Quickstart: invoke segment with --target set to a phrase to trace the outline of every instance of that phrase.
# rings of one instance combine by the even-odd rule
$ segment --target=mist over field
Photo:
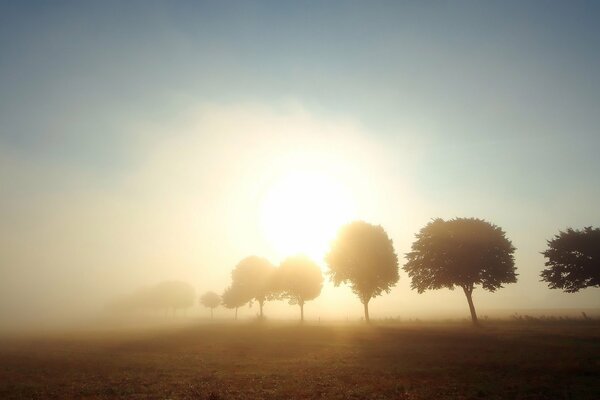
[[[598,94],[597,7],[588,3],[546,5],[542,11],[533,3],[480,5],[467,2],[449,6],[328,4],[317,7],[263,3],[244,4],[142,3],[53,4],[8,2],[3,5],[1,21],[0,113],[0,327],[5,329],[105,320],[109,303],[142,287],[178,279],[192,285],[197,295],[210,290],[220,293],[229,285],[231,271],[242,258],[256,254],[278,265],[287,255],[306,253],[327,273],[324,257],[339,227],[356,219],[381,225],[391,237],[401,268],[417,232],[433,218],[478,217],[499,225],[517,249],[514,255],[518,281],[492,294],[478,289],[473,294],[482,316],[538,310],[538,314],[592,312],[600,306],[597,287],[570,293],[550,289],[540,279],[546,244],[560,229],[599,226],[598,199]],[[400,278],[389,294],[372,299],[373,318],[464,318],[465,300],[461,292],[443,289],[419,294],[410,288],[409,276],[400,268]],[[327,276],[320,296],[307,306],[307,318],[340,320],[361,318],[361,304],[346,284],[334,288]],[[273,318],[295,318],[295,309],[280,301],[267,304]],[[208,316],[196,301],[187,316],[198,318]],[[242,308],[243,318],[256,316],[256,309]],[[230,318],[223,309],[215,317]]]
[[[588,1],[552,2],[516,1],[391,2],[171,1],[25,1],[0,1],[0,399],[150,399],[241,400],[256,399],[543,400],[600,399],[600,112],[600,3]]]
[[[490,295],[481,291],[474,294],[484,314],[495,314],[497,310],[546,309],[589,309],[598,307],[598,294],[593,288],[573,294],[551,291],[538,279],[545,260],[540,253],[554,230],[584,218],[561,214],[554,204],[533,207],[520,203],[509,209],[501,198],[485,199],[488,204],[466,198],[440,204],[418,192],[409,177],[386,177],[393,157],[383,144],[370,140],[360,128],[346,121],[322,121],[294,104],[277,111],[261,106],[205,106],[195,109],[177,128],[155,127],[145,129],[146,141],[138,138],[131,151],[129,164],[118,171],[72,170],[66,166],[26,159],[14,153],[2,158],[3,188],[8,195],[2,198],[4,222],[0,228],[3,245],[1,305],[2,326],[84,321],[103,316],[105,304],[142,286],[155,284],[164,280],[184,280],[193,286],[198,293],[208,290],[222,291],[229,284],[231,269],[246,255],[261,254],[277,264],[286,254],[268,241],[273,232],[265,232],[262,204],[272,181],[277,180],[278,169],[318,166],[348,185],[355,198],[333,221],[341,224],[355,217],[381,223],[392,237],[401,266],[417,231],[435,215],[489,215],[504,228],[517,248],[515,256],[519,282]],[[410,290],[408,277],[401,270],[399,283],[390,294],[373,300],[374,317],[429,318],[459,317],[465,306],[461,293],[443,290],[421,294]],[[333,288],[327,279],[321,295],[312,306],[325,319],[360,318],[360,304],[346,287]],[[306,232],[289,235],[301,245],[304,240],[312,247],[310,229],[318,224],[309,208],[301,222]],[[269,306],[271,315],[291,319],[295,314],[286,303],[276,302]],[[326,157],[328,146],[336,146],[338,157],[354,160],[350,165],[337,164]],[[160,140],[147,138],[157,131],[175,132]],[[314,259],[326,270],[319,242]],[[566,208],[564,214],[585,214],[585,208]],[[189,315],[205,315],[197,303]],[[244,144],[248,132],[253,132],[252,144]],[[290,210],[292,220],[299,204],[293,203]],[[242,315],[254,316],[254,310],[249,310]],[[302,144],[311,150],[295,150]],[[547,212],[552,218],[538,219]],[[289,254],[296,252],[292,244]]]

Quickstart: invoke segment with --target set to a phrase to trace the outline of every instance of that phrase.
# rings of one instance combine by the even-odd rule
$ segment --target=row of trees
[[[119,312],[141,311],[170,312],[174,313],[178,310],[186,310],[194,305],[196,297],[195,290],[190,284],[180,281],[164,281],[155,285],[141,288],[128,295],[121,297],[109,304],[109,309]]]
[[[434,219],[419,231],[409,253],[405,254],[407,261],[403,268],[411,279],[411,288],[421,293],[427,290],[461,287],[466,297],[473,323],[477,323],[477,315],[472,297],[473,291],[478,285],[491,293],[518,279],[514,262],[514,247],[501,228],[484,220],[473,218],[456,218],[451,220]],[[391,290],[399,280],[398,261],[392,241],[382,227],[361,221],[355,221],[342,227],[325,258],[329,277],[335,285],[348,284],[363,304],[365,321],[369,321],[369,303],[371,299]],[[232,272],[232,282],[221,297],[214,293],[203,296],[200,302],[212,309],[222,303],[226,308],[236,309],[248,303],[258,302],[261,319],[265,301],[284,298],[300,306],[301,321],[304,317],[304,303],[320,295],[323,279],[320,268],[306,256],[296,256],[285,259],[277,269],[266,259],[254,255],[241,260]],[[543,253],[548,260],[541,274],[542,280],[548,282],[550,288],[559,288],[573,293],[584,287],[600,287],[600,229],[588,227],[582,230],[567,229],[548,241],[548,249]]]
[[[323,275],[318,265],[305,255],[296,255],[286,259],[277,267],[271,264],[267,259],[255,256],[248,257],[240,261],[231,273],[232,283],[223,293],[221,297],[212,292],[208,292],[201,297],[200,302],[204,305],[212,309],[219,305],[218,298],[226,308],[235,309],[237,319],[237,309],[246,304],[259,303],[259,317],[263,319],[263,309],[265,301],[287,299],[290,305],[298,305],[300,309],[300,319],[304,321],[304,307],[305,303],[319,296],[323,285]]]

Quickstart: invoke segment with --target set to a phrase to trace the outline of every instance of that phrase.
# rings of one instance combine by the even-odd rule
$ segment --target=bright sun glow
[[[280,258],[302,252],[307,255],[323,266],[323,258],[329,247],[331,241],[335,236],[339,227],[353,218],[355,213],[355,206],[353,196],[346,186],[338,179],[319,171],[302,170],[290,172],[277,179],[268,189],[263,199],[261,209],[261,227],[266,237]]]

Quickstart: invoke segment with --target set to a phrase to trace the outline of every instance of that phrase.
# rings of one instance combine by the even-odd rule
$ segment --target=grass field
[[[140,399],[285,399],[289,398],[376,399],[600,399],[600,322],[596,321],[539,323],[489,322],[477,329],[462,323],[441,324],[375,324],[371,326],[348,324],[297,325],[292,323],[256,322],[201,324],[182,327],[137,331],[130,330],[69,333],[0,338],[0,399],[84,398],[89,399],[125,398]]]

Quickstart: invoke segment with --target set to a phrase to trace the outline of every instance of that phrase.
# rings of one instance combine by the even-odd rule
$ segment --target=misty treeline
[[[417,233],[403,268],[411,280],[411,288],[421,293],[427,290],[460,288],[464,292],[473,323],[478,321],[472,294],[476,287],[492,292],[517,281],[514,253],[516,249],[500,227],[481,219],[473,218],[458,218],[447,220],[438,218],[431,221]],[[320,295],[323,283],[322,272],[318,265],[306,256],[296,255],[286,259],[277,267],[263,257],[251,256],[242,259],[231,272],[231,283],[220,296],[212,291],[200,296],[200,303],[212,310],[220,305],[235,310],[236,320],[238,308],[248,304],[259,304],[258,318],[264,318],[263,308],[266,301],[287,299],[290,304],[299,306],[300,320],[304,320],[304,304]],[[341,227],[325,258],[328,269],[326,273],[335,286],[347,284],[362,302],[365,320],[369,322],[369,302],[373,298],[389,292],[399,280],[399,263],[393,244],[383,227],[362,221],[355,221]],[[552,289],[562,289],[567,292],[575,292],[587,287],[600,287],[600,228],[587,227],[581,230],[569,229],[560,232],[547,242],[548,248],[542,253],[547,260],[540,276]],[[191,306],[194,301],[193,288],[181,282],[165,282],[155,287],[144,289],[120,302],[131,308],[177,309]],[[162,302],[156,300],[160,293],[165,293]],[[180,295],[170,294],[169,290],[181,291]]]
[[[195,289],[190,284],[180,281],[164,281],[153,286],[143,287],[130,294],[117,299],[108,305],[110,310],[120,312],[141,311],[168,312],[175,313],[179,310],[186,310],[194,305],[196,297]]]
[[[324,279],[320,267],[313,261],[305,255],[297,255],[286,258],[277,268],[267,259],[256,256],[246,257],[237,264],[231,273],[231,285],[226,288],[222,296],[222,303],[226,308],[235,309],[235,316],[237,320],[237,309],[243,305],[257,303],[259,308],[259,319],[264,317],[263,311],[264,303],[270,300],[288,300],[290,305],[298,305],[300,310],[300,320],[304,321],[304,306],[306,302],[312,300],[320,295]]]

